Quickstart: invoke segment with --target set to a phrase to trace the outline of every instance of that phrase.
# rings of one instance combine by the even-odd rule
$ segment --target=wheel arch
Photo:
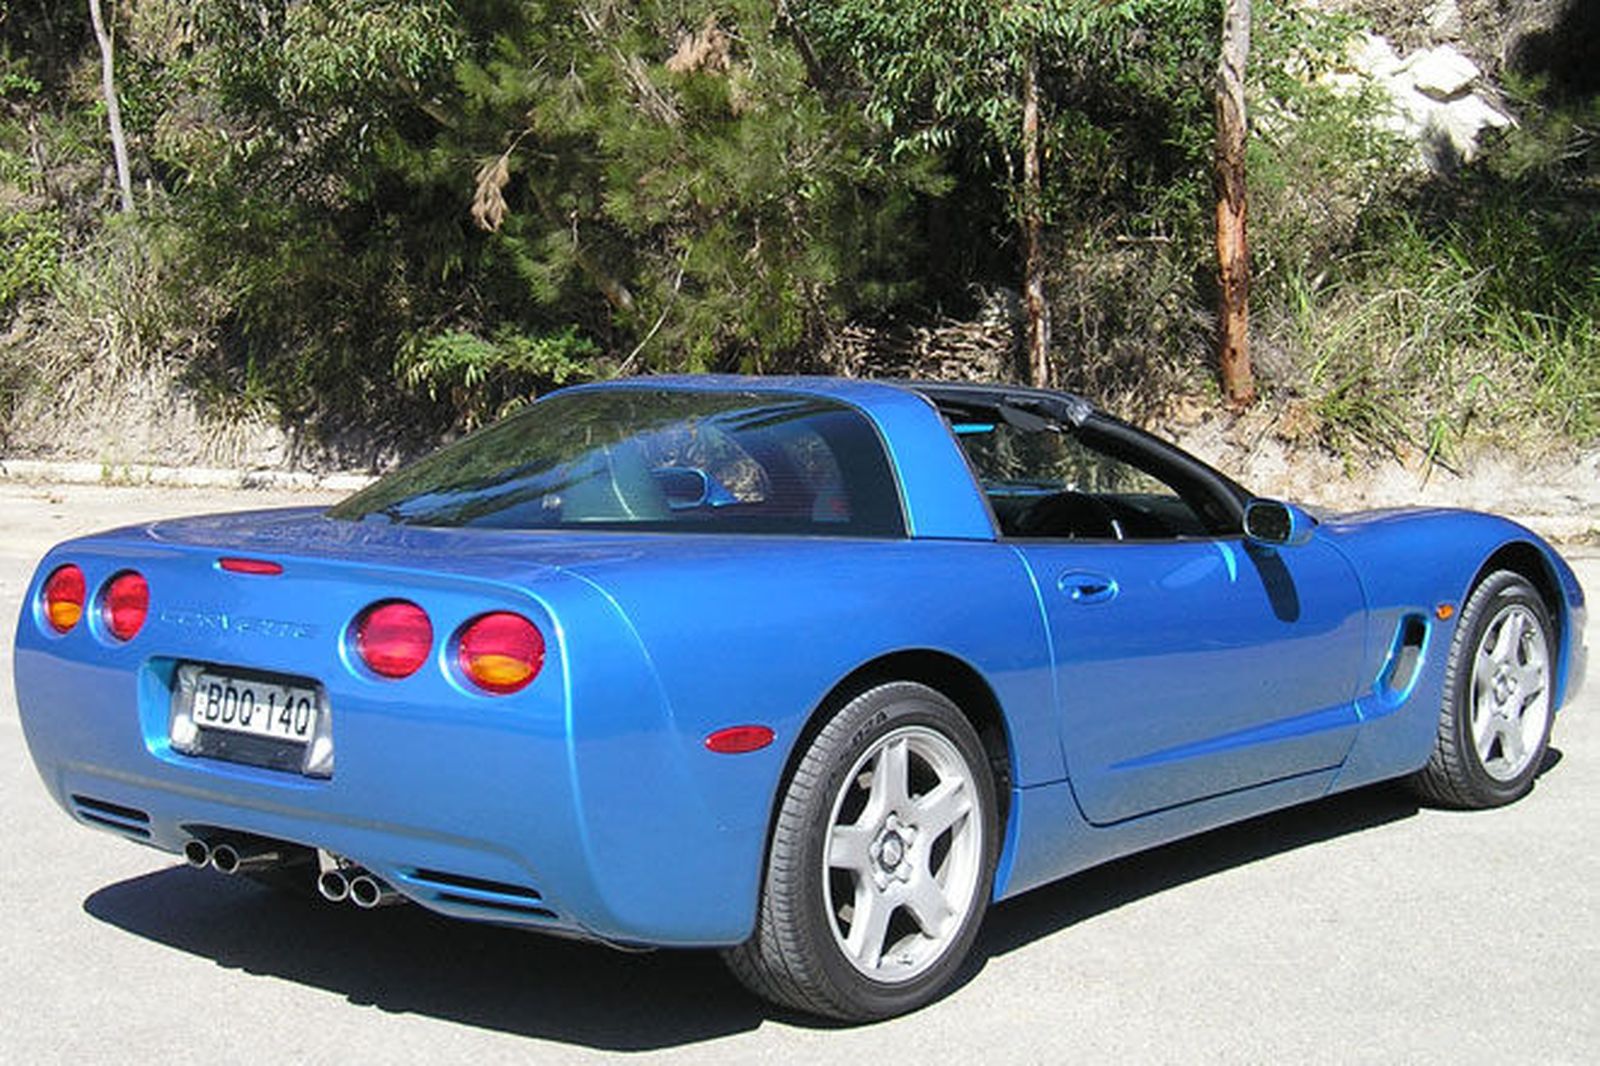
[[[972,665],[950,653],[931,649],[903,649],[868,660],[839,680],[815,707],[792,744],[778,783],[777,796],[782,794],[812,742],[830,718],[855,697],[879,685],[894,682],[915,682],[933,689],[952,701],[973,726],[987,755],[995,785],[996,809],[1001,841],[1006,840],[1014,762],[1011,737],[1001,706],[991,686]],[[766,833],[768,852],[781,803],[774,801]]]
[[[1566,614],[1560,582],[1545,552],[1531,542],[1518,540],[1506,543],[1497,548],[1477,570],[1463,595],[1463,603],[1488,576],[1499,570],[1513,571],[1528,580],[1538,594],[1555,629],[1555,638],[1559,647],[1564,649],[1566,642]]]

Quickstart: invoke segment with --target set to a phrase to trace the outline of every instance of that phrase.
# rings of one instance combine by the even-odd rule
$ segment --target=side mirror
[[[1247,504],[1244,516],[1244,532],[1247,539],[1258,544],[1276,547],[1294,547],[1308,543],[1316,521],[1304,511],[1288,503],[1266,499],[1254,499]]]

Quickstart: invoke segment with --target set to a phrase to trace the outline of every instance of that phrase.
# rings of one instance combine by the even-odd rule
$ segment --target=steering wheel
[[[1028,537],[1052,537],[1074,539],[1124,539],[1121,524],[1104,502],[1089,494],[1068,490],[1042,498],[1017,517],[1015,524],[1017,535]]]

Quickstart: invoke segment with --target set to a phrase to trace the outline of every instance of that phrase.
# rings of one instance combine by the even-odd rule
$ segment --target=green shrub
[[[29,293],[47,289],[59,274],[62,251],[62,236],[57,212],[48,210],[0,212],[0,315],[4,314],[19,298]]]
[[[572,327],[550,335],[528,336],[508,326],[496,330],[488,340],[460,329],[413,339],[402,348],[395,367],[397,376],[407,387],[425,392],[431,400],[448,399],[468,430],[503,416],[534,397],[543,388],[583,379],[590,375],[590,361],[598,350],[593,342],[578,335]]]

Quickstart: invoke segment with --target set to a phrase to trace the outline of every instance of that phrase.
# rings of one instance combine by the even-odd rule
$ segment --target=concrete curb
[[[314,491],[347,492],[358,490],[375,480],[371,475],[349,472],[320,475],[305,472],[101,463],[0,458],[0,481],[122,486],[141,486],[278,491]]]

